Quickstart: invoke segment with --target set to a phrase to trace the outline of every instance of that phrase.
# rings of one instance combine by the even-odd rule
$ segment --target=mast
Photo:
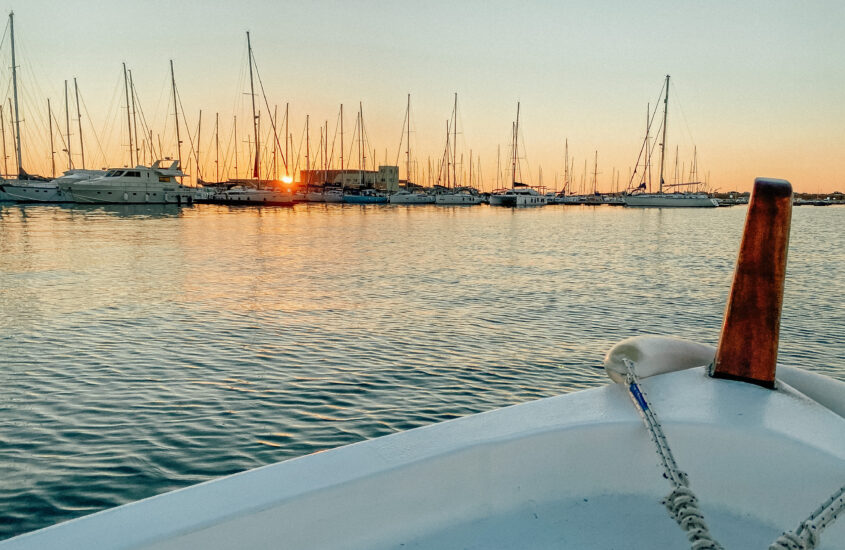
[[[359,136],[359,150],[361,163],[359,163],[360,171],[361,185],[363,188],[364,182],[364,171],[366,167],[366,150],[363,141],[363,125],[362,102],[359,102],[358,126]]]
[[[325,138],[324,153],[324,165],[323,184],[327,183],[327,172],[329,168],[329,164],[330,160],[329,158],[328,143],[328,122],[326,119],[324,122],[324,134]]]
[[[252,110],[255,145],[255,155],[253,171],[253,177],[258,178],[258,184],[260,188],[260,176],[259,172],[260,162],[260,149],[258,125],[258,118],[256,114],[254,87],[253,70],[253,57],[249,31],[247,31],[248,51],[250,82],[250,86]]]
[[[8,157],[6,149],[6,140],[4,115],[5,111],[5,107],[0,102],[0,133],[2,133],[2,137],[3,169],[3,176],[5,177],[8,175],[7,162]]]
[[[219,170],[219,112],[216,113],[215,130],[215,154],[216,152],[215,160],[216,172],[215,183],[220,183]]]
[[[500,188],[501,166],[500,149],[500,145],[497,145],[497,169],[496,184],[496,188],[498,189]]]
[[[22,166],[21,151],[20,122],[19,117],[17,80],[14,32],[14,13],[10,12],[9,20],[10,25],[11,54],[13,83],[14,105],[14,118],[16,142],[15,142],[18,173],[19,178],[23,170]]]
[[[234,131],[234,159],[235,179],[239,179],[238,164],[238,151],[237,128],[237,117],[238,116],[234,115],[234,121],[233,125]]]
[[[274,104],[273,122],[272,124],[274,136],[272,166],[273,180],[278,181],[277,156],[277,150],[279,149],[278,140],[278,136],[276,128],[278,111],[278,106]]]
[[[85,168],[84,145],[82,130],[81,115],[79,104],[79,97],[77,81],[76,77],[74,77],[75,98],[77,110],[78,126],[80,139],[81,161],[83,171]]]
[[[286,142],[285,145],[285,159],[286,176],[290,176],[289,171],[288,164],[289,162],[288,149],[289,111],[289,103],[286,103],[285,120],[285,138]]]
[[[518,155],[518,127],[520,107],[520,102],[518,102],[517,107],[517,113],[516,120],[513,131],[513,148],[512,171],[512,188],[516,181],[516,167]]]
[[[73,167],[71,149],[70,131],[69,122],[68,95],[68,83],[65,79],[65,99],[66,121],[66,130],[67,140],[66,144],[68,159],[68,170],[72,169]]]
[[[569,166],[568,143],[568,137],[565,141],[565,159],[564,182],[564,190],[567,189],[569,180]]]
[[[200,108],[199,112],[197,132],[197,142],[195,154],[196,167],[196,171],[195,182],[198,186],[201,179],[200,164],[200,154],[201,132],[202,111]]]
[[[128,71],[129,79],[129,84],[131,91],[132,120],[133,121],[135,154],[135,158],[136,164],[140,164],[139,151],[140,148],[139,143],[137,129],[137,121],[134,83],[131,70]]]
[[[311,179],[310,168],[310,132],[309,125],[310,115],[306,114],[306,171],[308,180],[306,185],[310,184]]]
[[[340,104],[340,165],[341,173],[343,173],[344,167],[344,159],[343,155],[344,153],[343,134],[344,136],[343,127],[343,104]]]
[[[129,96],[129,88],[126,64],[124,61],[123,67],[125,90],[125,96],[127,112],[127,125],[129,140],[129,144],[130,160],[129,165],[134,166],[135,164],[133,160],[134,148],[132,133],[131,115],[130,111]],[[175,91],[174,93],[174,99],[175,97]]]
[[[48,109],[49,132],[50,134],[50,142],[52,174],[52,178],[55,178],[55,154],[53,138],[52,119],[52,113],[50,103],[50,98],[47,99]]]
[[[663,130],[662,137],[661,150],[659,182],[660,193],[662,194],[664,181],[664,170],[665,150],[667,126],[668,100],[670,75],[666,75],[664,102]]]
[[[453,152],[452,175],[453,187],[457,186],[456,171],[456,165],[457,161],[456,150],[456,132],[457,126],[456,122],[457,112],[457,92],[454,95],[453,124]]]
[[[597,168],[597,149],[595,152],[594,170],[593,177],[593,194],[596,194],[597,190],[597,173],[598,175]]]
[[[406,118],[406,187],[407,189],[411,179],[410,168],[410,92],[407,97]]]
[[[172,90],[174,105],[175,123],[177,143],[177,158],[179,162],[180,169],[182,165],[181,160],[181,143],[179,125],[177,96],[176,92],[175,77],[172,58],[170,61]]]

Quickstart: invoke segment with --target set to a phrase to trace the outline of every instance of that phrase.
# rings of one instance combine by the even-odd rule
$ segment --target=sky
[[[304,168],[304,129],[307,114],[313,161],[326,122],[336,164],[338,107],[344,104],[344,138],[348,166],[358,106],[362,106],[368,144],[379,164],[400,164],[400,177],[405,177],[405,144],[400,145],[408,93],[411,97],[411,151],[414,179],[427,184],[428,166],[439,164],[445,145],[446,124],[458,93],[458,170],[467,179],[471,154],[475,184],[488,191],[503,184],[495,175],[509,163],[512,126],[520,102],[520,179],[535,185],[563,186],[565,142],[573,165],[572,189],[591,180],[597,158],[597,187],[604,192],[627,185],[643,141],[647,108],[655,104],[667,73],[671,78],[667,132],[667,182],[673,179],[675,149],[686,180],[695,150],[699,178],[720,191],[750,189],[756,176],[788,178],[797,192],[845,191],[845,2],[826,2],[550,2],[262,1],[100,2],[28,0],[5,8],[14,10],[25,169],[48,176],[52,172],[46,99],[52,102],[54,142],[65,138],[64,82],[68,80],[73,166],[81,167],[72,79],[79,85],[87,168],[129,164],[122,62],[131,70],[139,107],[164,155],[177,157],[169,63],[172,59],[180,104],[185,171],[196,173],[191,150],[202,110],[199,152],[204,179],[214,179],[214,117],[219,115],[220,169],[233,176],[234,117],[238,116],[239,170],[245,176],[251,136],[246,31],[250,31],[255,60],[265,94],[257,93],[264,142],[270,131],[268,111],[278,108],[280,121],[289,103],[289,129],[300,168]],[[8,26],[4,26],[0,83],[4,98],[11,96]],[[57,171],[67,168],[65,146],[55,144]],[[8,149],[12,147],[7,100],[5,117]]]

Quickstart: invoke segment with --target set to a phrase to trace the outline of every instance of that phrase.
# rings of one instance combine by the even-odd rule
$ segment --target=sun
[[[286,184],[288,184],[292,183],[293,180],[291,176],[286,175],[281,178],[281,181]]]

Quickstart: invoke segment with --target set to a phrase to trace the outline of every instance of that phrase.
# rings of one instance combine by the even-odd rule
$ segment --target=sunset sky
[[[5,7],[15,11],[26,170],[47,175],[51,172],[46,101],[50,98],[55,119],[64,128],[64,81],[78,78],[88,167],[129,163],[121,62],[131,69],[141,109],[166,155],[176,156],[168,61],[174,62],[177,85],[191,134],[196,132],[199,110],[203,112],[200,152],[205,177],[214,176],[212,136],[215,112],[220,114],[220,148],[232,147],[232,119],[237,115],[241,173],[248,162],[249,98],[245,31],[250,30],[255,57],[271,109],[290,103],[290,130],[299,149],[307,114],[311,116],[311,150],[318,149],[320,127],[328,120],[330,141],[334,138],[339,104],[344,103],[345,149],[350,149],[358,104],[362,102],[369,143],[380,163],[396,163],[408,92],[411,96],[412,129],[411,145],[418,176],[441,158],[455,91],[458,95],[458,156],[464,155],[463,172],[480,157],[484,190],[495,188],[498,146],[506,164],[517,101],[521,102],[520,126],[523,180],[537,185],[541,166],[544,185],[562,187],[566,138],[578,185],[586,160],[590,173],[598,151],[598,189],[610,191],[615,170],[624,188],[644,137],[647,103],[654,104],[666,74],[671,74],[666,168],[671,178],[676,144],[687,172],[697,146],[699,173],[715,190],[749,189],[755,176],[784,177],[800,192],[845,191],[845,2],[417,2],[131,1],[98,2],[29,0]],[[0,81],[6,98],[11,95],[8,27],[4,25]],[[71,140],[78,140],[75,110],[71,94]],[[67,157],[56,144],[58,170],[67,167]],[[262,130],[269,132],[269,120],[260,95]],[[183,127],[183,159],[191,149]],[[12,145],[6,99],[7,148]],[[404,152],[400,156],[400,177],[405,177]],[[78,144],[70,142],[79,168]]]

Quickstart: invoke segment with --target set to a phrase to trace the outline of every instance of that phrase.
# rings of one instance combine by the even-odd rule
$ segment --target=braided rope
[[[685,533],[691,545],[691,550],[724,550],[722,546],[711,537],[698,503],[698,499],[690,488],[687,474],[679,469],[660,424],[639,384],[639,380],[634,370],[634,364],[624,357],[623,361],[627,370],[626,381],[629,393],[637,408],[654,443],[664,469],[664,474],[674,489],[661,501],[672,517]]]
[[[845,486],[843,486],[811,513],[809,517],[805,520],[793,531],[785,533],[778,538],[769,548],[769,550],[811,550],[817,547],[820,533],[828,526],[835,521],[840,514],[845,510]]]

